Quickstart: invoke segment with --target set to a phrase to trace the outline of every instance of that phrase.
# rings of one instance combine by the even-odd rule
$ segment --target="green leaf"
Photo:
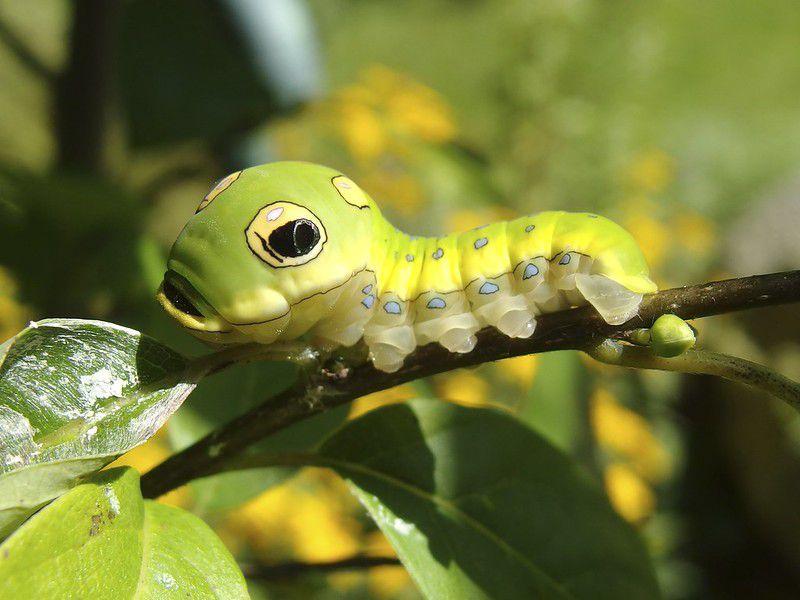
[[[311,463],[334,469],[350,482],[353,490],[391,542],[423,593],[430,598],[521,598],[650,599],[660,597],[652,568],[640,538],[612,509],[597,484],[543,438],[508,415],[493,410],[469,408],[422,400],[380,409],[348,423],[321,446]]]
[[[571,351],[541,353],[537,357],[539,373],[544,374],[534,378],[534,382],[518,410],[517,417],[561,450],[568,452],[576,447],[581,421],[579,406],[581,399],[585,398],[586,374],[578,353]]]
[[[248,598],[243,577],[233,558],[213,531],[197,517],[183,510],[142,499],[137,471],[129,468],[119,468],[96,474],[90,482],[79,485],[40,511],[0,546],[0,598],[220,598],[229,599]]]
[[[13,339],[0,366],[0,537],[4,537],[38,507],[69,489],[80,476],[98,469],[152,436],[194,388],[196,375],[190,371],[185,359],[157,342],[132,330],[104,322],[64,319],[51,319],[34,323]]]

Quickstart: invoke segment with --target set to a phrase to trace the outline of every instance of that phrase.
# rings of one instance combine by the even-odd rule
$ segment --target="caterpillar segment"
[[[384,219],[377,206],[355,183],[332,169],[311,164],[283,162],[251,168],[226,177],[208,194],[173,246],[166,275],[157,297],[168,313],[201,339],[218,344],[254,342],[269,344],[305,337],[327,347],[352,345],[364,338],[376,369],[396,371],[417,346],[436,342],[451,352],[468,353],[475,347],[477,330],[493,326],[509,337],[527,338],[535,332],[537,315],[591,303],[608,323],[621,324],[635,315],[644,294],[656,291],[643,257],[633,238],[616,224],[598,215],[557,211],[544,212],[444,237],[412,237],[398,230]]]

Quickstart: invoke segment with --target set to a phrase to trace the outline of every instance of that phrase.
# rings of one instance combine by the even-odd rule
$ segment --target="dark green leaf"
[[[379,409],[349,423],[325,442],[311,462],[332,468],[349,480],[355,493],[390,540],[423,592],[430,598],[520,598],[651,599],[660,596],[646,552],[636,533],[612,510],[598,485],[540,436],[506,414],[486,409],[467,408],[434,401],[415,401]]]
[[[70,488],[80,476],[98,469],[151,437],[194,388],[196,374],[191,372],[185,359],[157,342],[132,330],[108,323],[66,319],[50,319],[33,324],[14,338],[0,367],[0,536],[4,536],[33,510]]]
[[[89,482],[78,486],[43,509],[0,546],[0,598],[90,598],[115,600],[121,598],[248,598],[243,578],[233,558],[219,539],[206,524],[186,511],[141,499],[138,475],[134,469],[122,468],[99,473]]]

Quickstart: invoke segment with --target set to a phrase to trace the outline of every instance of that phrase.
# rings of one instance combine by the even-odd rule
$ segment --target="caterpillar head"
[[[204,199],[173,245],[158,299],[168,313],[202,339],[222,343],[240,342],[249,339],[269,344],[280,337],[290,339],[305,332],[325,315],[319,303],[366,266],[372,220],[377,209],[371,199],[350,180],[335,170],[312,164],[296,162],[278,162],[238,171],[222,179]]]

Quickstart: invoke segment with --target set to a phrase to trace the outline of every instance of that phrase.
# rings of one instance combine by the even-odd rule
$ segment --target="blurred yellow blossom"
[[[438,93],[410,77],[381,65],[374,65],[360,71],[355,81],[337,90],[325,99],[313,103],[296,115],[275,124],[271,129],[282,155],[325,163],[330,162],[330,154],[344,155],[343,161],[355,163],[351,175],[365,189],[402,215],[409,216],[418,210],[424,199],[424,190],[416,172],[424,152],[419,152],[422,146],[443,144],[454,138],[457,131],[451,108]]]
[[[364,88],[375,92],[379,104],[384,107],[390,124],[400,133],[414,136],[429,142],[440,143],[452,139],[456,132],[455,122],[450,107],[436,91],[404,74],[394,71],[383,65],[373,65],[363,70],[360,77],[360,85]]]
[[[148,441],[125,454],[106,467],[111,468],[123,466],[129,466],[134,468],[142,474],[147,472],[167,458],[172,454],[166,435],[166,424],[152,437]],[[190,504],[190,492],[188,487],[184,486],[159,497],[158,501],[174,506],[185,507]]]
[[[676,233],[676,240],[691,253],[695,255],[706,256],[713,250],[716,240],[716,230],[713,222],[696,212],[681,212],[675,217],[674,224],[674,230]]]
[[[675,170],[674,159],[662,150],[655,149],[644,152],[635,158],[628,171],[628,179],[632,186],[639,191],[647,193],[657,193],[662,191],[673,181]]]
[[[674,234],[668,226],[654,215],[654,211],[648,209],[646,202],[643,206],[634,205],[623,221],[623,225],[633,236],[640,247],[651,269],[656,268],[663,263],[670,246],[674,239]]]
[[[371,594],[376,597],[385,598],[395,597],[400,592],[411,584],[411,580],[406,570],[399,566],[388,566],[370,569],[368,573],[368,584]],[[386,538],[379,530],[367,535],[365,553],[374,556],[396,556],[395,551]]]
[[[599,444],[612,450],[625,459],[637,473],[649,481],[658,482],[662,480],[669,474],[671,467],[669,455],[654,433],[648,421],[643,417],[619,403],[607,389],[600,388],[591,397],[592,414],[592,423],[596,438]]]
[[[237,537],[246,541],[250,547],[263,561],[274,561],[288,557],[305,561],[327,561],[341,559],[357,553],[360,547],[361,526],[353,515],[357,509],[357,504],[341,479],[327,471],[308,468],[286,483],[270,489],[232,512],[226,519],[223,528]]]
[[[371,108],[359,104],[347,103],[339,107],[340,118],[338,123],[341,134],[348,150],[355,158],[363,160],[370,160],[374,159],[384,152],[387,146],[386,131],[377,114]]]
[[[496,363],[496,368],[503,377],[521,388],[526,389],[532,384],[538,368],[538,358],[534,355],[525,355],[503,360]]]
[[[349,418],[355,418],[379,407],[401,402],[415,397],[414,387],[406,384],[364,396],[354,401],[351,406],[349,413]]]
[[[10,272],[0,266],[0,343],[1,343],[17,334],[20,330],[24,328],[27,322],[32,316],[32,311],[27,307],[19,302],[17,298],[17,284]]]
[[[380,198],[382,203],[393,208],[400,214],[404,216],[413,215],[423,203],[424,197],[423,190],[419,182],[402,169],[393,170],[369,170],[360,179],[360,186],[369,191],[373,197]]]
[[[611,504],[619,514],[629,521],[636,523],[640,522],[652,514],[656,503],[654,493],[644,481],[630,468],[620,463],[612,463],[605,471],[604,475],[605,485]]]
[[[436,385],[439,397],[446,400],[453,401],[469,406],[484,406],[488,404],[487,399],[489,384],[484,378],[472,371],[464,370],[458,370],[437,378]]]

